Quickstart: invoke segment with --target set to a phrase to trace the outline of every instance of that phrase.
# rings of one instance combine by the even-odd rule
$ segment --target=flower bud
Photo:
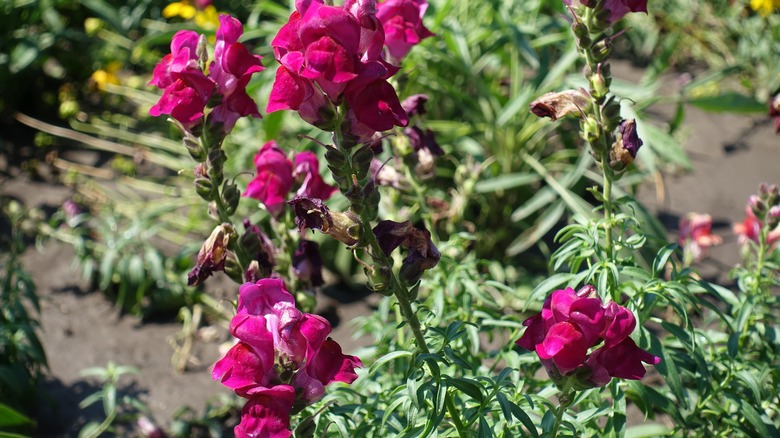
[[[236,257],[232,252],[228,251],[225,259],[224,268],[224,272],[235,282],[239,284],[244,284],[244,274],[241,269],[241,267]]]
[[[222,201],[225,206],[227,215],[232,216],[235,212],[238,206],[239,201],[240,197],[240,192],[236,184],[232,182],[225,181],[222,188]]]
[[[199,140],[188,135],[183,138],[183,143],[192,158],[198,162],[203,162],[205,158],[205,154],[203,149],[200,144]]]
[[[221,149],[213,149],[208,153],[207,162],[207,169],[209,177],[215,185],[221,184],[223,180],[223,167],[227,158],[225,152]]]
[[[373,291],[386,296],[392,295],[393,291],[391,285],[391,274],[388,267],[377,265],[364,268],[365,275],[368,277],[368,282],[367,286]]]
[[[597,121],[592,117],[588,117],[581,122],[581,134],[584,140],[588,142],[592,145],[596,144],[601,136],[601,130]]]
[[[610,38],[604,38],[593,45],[590,49],[591,55],[597,62],[601,62],[607,59],[610,55],[612,50],[612,46]]]

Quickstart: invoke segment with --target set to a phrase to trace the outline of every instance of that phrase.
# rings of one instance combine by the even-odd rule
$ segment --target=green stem
[[[570,385],[567,383],[564,387],[560,396],[559,395],[560,405],[556,411],[555,418],[555,423],[552,430],[551,434],[551,438],[556,438],[558,434],[560,427],[562,423],[563,416],[567,408],[572,404],[573,398],[571,395]]]

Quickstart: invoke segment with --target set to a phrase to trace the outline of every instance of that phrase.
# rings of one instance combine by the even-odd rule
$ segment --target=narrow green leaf
[[[388,362],[403,357],[411,357],[413,352],[405,351],[395,351],[385,355],[378,359],[370,366],[368,374],[372,375],[381,367]]]
[[[767,111],[766,105],[749,96],[736,92],[726,92],[721,94],[688,98],[686,100],[687,103],[705,111],[714,112],[745,113],[751,113],[762,114]]]
[[[11,426],[22,426],[34,424],[33,420],[27,417],[20,412],[14,409],[7,405],[0,403],[0,426],[8,427]]]
[[[490,193],[501,190],[505,190],[533,183],[542,179],[542,177],[535,173],[515,173],[513,174],[503,175],[493,178],[479,181],[475,186],[475,191],[478,193]]]
[[[484,395],[483,395],[481,386],[472,380],[465,378],[452,378],[450,377],[446,379],[446,383],[462,392],[481,404],[484,400]]]
[[[630,427],[626,430],[625,438],[652,438],[664,436],[669,434],[673,431],[662,424],[653,423],[649,424],[643,424]]]

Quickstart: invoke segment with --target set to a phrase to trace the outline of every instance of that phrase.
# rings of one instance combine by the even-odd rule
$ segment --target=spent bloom
[[[690,256],[692,260],[697,261],[701,260],[705,255],[707,248],[721,244],[724,240],[719,236],[712,233],[712,218],[709,214],[688,213],[680,219],[678,237],[678,242],[681,246],[685,254]]]
[[[343,354],[340,345],[328,337],[332,329],[328,321],[317,315],[304,313],[296,309],[294,300],[280,279],[263,279],[253,283],[246,283],[240,287],[237,311],[230,324],[230,332],[239,340],[213,368],[213,377],[248,400],[242,411],[241,423],[234,430],[236,436],[290,437],[290,416],[322,398],[327,385],[333,382],[351,383],[358,377],[354,369],[363,365],[357,357]]]
[[[218,102],[211,112],[210,123],[219,126],[226,132],[230,131],[238,118],[246,116],[260,117],[256,104],[246,93],[245,88],[252,74],[263,70],[259,55],[252,55],[243,44],[237,42],[243,32],[243,27],[237,19],[228,15],[220,15],[214,52],[214,58],[208,69],[208,75],[204,72],[205,39],[194,31],[184,30],[175,33],[171,43],[171,53],[165,56],[155,67],[152,80],[148,83],[164,90],[160,101],[150,109],[150,114],[154,116],[168,114],[179,122],[186,130],[191,130],[200,124],[205,114],[205,109],[210,101]]]
[[[424,25],[422,19],[428,7],[428,0],[389,0],[378,3],[377,8],[377,18],[381,22],[385,35],[385,40],[384,44],[392,60],[398,63],[408,54],[412,47],[418,44],[424,39],[434,35]]]
[[[288,109],[297,111],[304,120],[313,125],[331,131],[335,129],[336,113],[335,107],[345,102],[349,108],[344,118],[350,125],[349,131],[361,139],[367,139],[375,132],[406,125],[407,117],[393,88],[386,80],[399,70],[381,57],[385,37],[382,26],[376,16],[375,0],[347,1],[342,7],[327,5],[321,0],[299,0],[287,23],[281,28],[271,43],[279,65],[267,108],[268,112]]]
[[[577,292],[570,288],[554,291],[545,302],[541,313],[526,320],[523,324],[527,329],[516,344],[528,350],[535,351],[552,379],[559,385],[566,378],[573,377],[580,388],[605,386],[613,377],[638,380],[646,374],[643,363],[658,364],[660,359],[639,348],[629,336],[636,328],[636,320],[630,311],[614,302],[604,304],[593,286],[586,286]]]

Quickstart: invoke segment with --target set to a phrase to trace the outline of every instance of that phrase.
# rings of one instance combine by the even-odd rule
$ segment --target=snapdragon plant
[[[252,74],[263,69],[260,60],[239,41],[243,31],[239,20],[221,15],[211,63],[205,38],[189,30],[174,35],[170,53],[158,64],[151,83],[165,91],[151,114],[169,114],[183,134],[185,147],[196,161],[194,185],[218,223],[201,249],[189,283],[196,285],[221,270],[241,284],[229,330],[237,342],[213,368],[213,376],[246,400],[235,436],[552,436],[602,436],[688,434],[712,411],[711,404],[731,396],[729,384],[736,374],[737,347],[749,345],[748,328],[762,315],[729,316],[704,296],[733,298],[731,293],[697,278],[690,267],[695,253],[678,264],[677,245],[665,245],[648,264],[639,254],[649,238],[633,211],[637,202],[616,189],[615,183],[632,169],[642,142],[637,121],[622,116],[625,103],[611,91],[610,58],[614,41],[622,36],[612,28],[628,13],[647,11],[645,0],[564,0],[588,87],[547,93],[531,103],[531,113],[552,118],[578,117],[582,155],[591,154],[601,176],[601,185],[590,190],[599,206],[577,216],[558,233],[551,265],[556,274],[538,282],[532,290],[509,286],[510,270],[476,258],[465,249],[476,241],[473,233],[455,233],[443,240],[434,234],[423,182],[413,174],[441,154],[433,132],[419,123],[427,97],[412,95],[400,100],[393,82],[403,59],[418,42],[438,37],[423,24],[426,0],[345,0],[343,4],[312,0],[300,0],[270,44],[277,67],[265,112],[295,111],[302,120],[331,136],[327,142],[311,139],[320,149],[290,155],[282,144],[268,138],[255,157],[255,176],[242,191],[238,175],[224,175],[227,156],[221,145],[240,117],[260,117],[258,106],[244,90]],[[367,288],[379,295],[376,311],[356,323],[358,332],[374,336],[374,345],[346,355],[323,317],[312,313],[307,299],[323,284],[320,246],[304,237],[312,229],[344,245],[362,268]],[[716,385],[709,362],[723,355],[720,341],[693,325],[705,306],[732,332],[726,352],[732,356],[724,380]],[[730,430],[768,430],[775,418],[744,403],[737,403],[741,417]],[[395,190],[411,192],[417,217],[402,209],[382,209],[383,183]],[[654,423],[627,429],[627,407],[633,401],[648,417],[663,413],[675,426]],[[260,201],[269,221],[262,224],[236,218],[242,196]],[[769,231],[761,232],[754,289],[765,290]],[[396,154],[405,148],[385,133],[400,128],[416,155],[378,160],[388,142]],[[663,382],[651,387],[640,383],[652,364]],[[542,311],[522,321],[515,312],[531,307]],[[390,161],[401,161],[403,179],[390,173]],[[328,165],[325,177],[319,172],[320,155]],[[693,242],[706,245],[698,234]]]

